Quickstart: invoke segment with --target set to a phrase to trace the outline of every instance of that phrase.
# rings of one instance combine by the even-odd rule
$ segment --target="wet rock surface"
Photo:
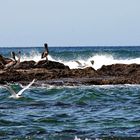
[[[21,63],[10,68],[6,69],[1,65],[0,66],[0,84],[4,84],[8,82],[19,82],[23,84],[27,84],[30,81],[35,78],[36,80],[35,84],[38,85],[46,84],[55,85],[95,85],[116,84],[140,84],[140,65],[136,64],[129,64],[131,65],[123,64],[115,64],[104,66],[97,70],[93,69],[92,67],[88,67],[83,69],[69,69],[69,67],[61,63],[53,61],[48,61],[42,60],[44,61],[40,61],[37,63],[33,61],[27,61],[21,62]]]

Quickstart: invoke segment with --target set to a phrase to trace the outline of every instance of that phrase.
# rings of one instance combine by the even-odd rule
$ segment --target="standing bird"
[[[19,65],[21,61],[21,52],[19,51],[17,56],[16,65],[15,63],[14,68],[17,68]]]
[[[92,65],[94,64],[94,60],[92,60],[90,61]]]
[[[5,65],[11,62],[11,61],[15,61],[15,53],[13,52],[11,52],[11,58],[7,58],[3,56],[0,54],[0,62],[4,65]]]
[[[17,58],[18,56],[17,62],[19,65],[21,58],[21,52],[19,50],[18,54]]]
[[[46,42],[44,45],[45,49],[46,50],[42,53],[41,58],[46,58],[47,62],[48,60],[48,53],[49,55],[48,44]]]
[[[17,62],[17,61],[15,57],[15,52],[11,52],[11,56],[12,58],[11,59],[5,66],[6,69],[11,67],[15,65]]]
[[[3,56],[0,54],[0,63],[3,67],[6,63],[6,62]]]
[[[46,51],[42,52],[41,57],[41,59],[46,58],[46,59],[45,63],[49,63],[48,58],[49,51],[48,48],[48,44],[46,43],[44,44],[45,50]],[[35,63],[34,66],[36,66],[41,63],[42,65],[42,61],[39,61]],[[44,64],[44,61],[43,62]]]

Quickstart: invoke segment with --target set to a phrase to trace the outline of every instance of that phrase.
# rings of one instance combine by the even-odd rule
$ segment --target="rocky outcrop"
[[[126,76],[130,75],[128,76],[134,75],[132,76],[136,75],[140,75],[140,65],[136,64],[128,64],[130,65],[126,64],[111,64],[113,65],[103,66],[99,69],[98,68],[98,72],[100,75],[111,76]]]
[[[136,64],[129,64],[131,65],[123,64],[116,64],[105,66],[101,66],[103,67],[97,70],[96,70],[90,67],[89,67],[82,69],[69,69],[69,67],[61,63],[52,61],[48,61],[48,62],[44,60],[45,61],[40,61],[37,63],[33,61],[26,61],[22,62],[19,64],[15,65],[9,69],[4,69],[0,64],[0,84],[3,84],[7,82],[20,82],[24,84],[25,83],[30,81],[35,78],[37,79],[35,84],[39,85],[43,83],[43,84],[62,85],[82,85],[80,84],[89,85],[93,85],[114,84],[140,84],[140,65]]]
[[[25,69],[40,68],[55,69],[69,69],[69,67],[64,65],[64,64],[57,62],[53,61],[49,61],[43,60],[36,63],[35,61],[26,61],[19,63],[21,64],[16,64],[16,65],[11,68],[13,69]]]
[[[34,68],[35,62],[36,61],[26,61],[22,62],[13,66],[13,67],[10,68],[12,69],[30,69]]]
[[[41,68],[54,69],[69,69],[69,67],[64,65],[64,64],[57,62],[53,61],[49,61],[44,60],[40,61],[39,62],[35,64],[34,68]]]
[[[107,77],[114,77],[114,80],[112,82],[110,81],[111,84],[140,84],[140,65],[138,64],[112,64],[114,65],[103,66],[99,69],[97,71],[99,75]]]

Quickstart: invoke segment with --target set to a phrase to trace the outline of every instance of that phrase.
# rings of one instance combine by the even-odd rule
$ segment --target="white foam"
[[[140,64],[140,58],[130,59],[116,59],[111,55],[97,55],[99,54],[95,55],[89,58],[84,60],[78,59],[77,59],[83,66],[84,69],[84,65],[86,67],[90,66],[97,70],[98,69],[102,67],[104,65],[118,64],[116,63],[121,64],[134,64],[132,63]],[[78,64],[74,61],[64,61],[61,63],[65,63],[64,64],[69,66],[71,69],[76,68],[80,68]],[[91,61],[94,60],[94,64],[92,66]]]
[[[32,50],[29,54],[30,55],[25,54],[21,55],[21,63],[22,61],[26,61],[35,60],[33,61],[37,62],[41,60],[44,60],[42,59],[41,58],[41,53],[37,52],[39,51]],[[52,61],[55,61],[55,59],[54,59],[49,55],[48,54],[48,59]],[[45,59],[45,58],[44,57],[44,59]]]
[[[83,68],[91,66],[92,67],[97,70],[98,69],[102,67],[104,65],[109,65],[118,63],[121,64],[131,64],[133,63],[140,64],[140,56],[139,58],[129,59],[115,59],[112,55],[104,54],[97,54],[90,57],[86,59],[78,58],[77,58],[74,60],[66,60],[68,61],[59,58],[55,59],[50,55],[48,55],[48,59],[52,61],[56,61],[62,63],[63,63],[68,66],[71,68],[69,69],[79,68]],[[21,61],[26,61],[33,60],[37,62],[37,61],[41,60],[41,53],[38,52],[34,50],[32,50],[27,57],[26,53],[25,55],[24,53],[21,57]],[[94,64],[92,66],[91,61],[94,60]],[[80,62],[81,64],[79,65],[76,61]]]
[[[104,65],[109,65],[118,63],[121,64],[132,64],[133,63],[140,64],[140,58],[130,59],[116,59],[111,55],[96,55],[88,59],[90,60],[94,60],[94,65],[93,66],[96,70],[100,68]]]

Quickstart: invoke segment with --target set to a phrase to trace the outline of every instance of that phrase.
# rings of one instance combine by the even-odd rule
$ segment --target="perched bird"
[[[8,64],[9,62],[13,61],[13,56],[12,54],[12,58],[7,58],[3,56],[0,54],[0,62],[4,65]]]
[[[92,60],[90,61],[92,65],[94,64],[94,60]]]
[[[15,69],[20,63],[21,61],[21,52],[19,50],[17,58],[16,63],[14,66]]]
[[[16,56],[15,52],[12,51],[11,53],[11,57],[13,61],[16,61]]]
[[[0,63],[3,65],[7,64],[6,63],[6,61],[4,57],[0,54]]]
[[[45,49],[46,50],[42,53],[41,58],[46,58],[47,62],[48,60],[48,53],[49,55],[48,44],[46,42],[44,45]]]
[[[5,64],[5,69],[9,68],[13,66],[17,63],[15,56],[15,52],[11,52],[11,58],[7,64]]]

